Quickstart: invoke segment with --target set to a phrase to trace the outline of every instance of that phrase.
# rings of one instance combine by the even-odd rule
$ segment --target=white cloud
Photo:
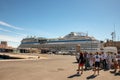
[[[1,35],[0,36],[0,41],[7,41],[8,42],[8,46],[17,47],[18,47],[18,46],[23,38],[24,37],[27,35],[13,31],[2,28],[0,28],[0,31],[2,31],[15,34],[20,35],[16,37],[15,36]],[[0,21],[0,25],[11,28],[17,30],[25,30],[23,28],[17,27],[2,21]]]
[[[12,47],[16,48],[20,45],[21,41],[23,38],[22,36],[16,37],[4,35],[0,35],[0,41],[7,41],[8,42],[8,46],[12,46]]]
[[[1,28],[0,29],[2,31],[13,33],[24,36],[27,36],[24,34],[15,32],[8,30]]]
[[[18,42],[8,42],[8,46],[12,46],[12,47],[16,48],[21,44]]]
[[[22,28],[14,26],[2,21],[0,21],[0,25],[1,25],[11,28],[19,30],[24,30]]]
[[[1,28],[0,29],[2,31],[9,32],[13,32],[12,31]]]
[[[7,41],[15,42],[19,42],[24,38],[20,37],[15,37],[3,35],[0,35],[0,40]]]

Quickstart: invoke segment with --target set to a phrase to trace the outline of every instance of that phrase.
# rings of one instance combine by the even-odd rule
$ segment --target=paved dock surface
[[[0,61],[0,80],[120,80],[120,75],[116,75],[109,72],[111,71],[105,71],[101,70],[100,73],[100,75],[96,76],[92,76],[93,72],[92,70],[87,71],[83,71],[85,72],[80,76],[81,75],[76,75],[77,64],[74,56],[64,55],[65,56],[61,55],[46,55],[44,56],[48,58],[47,59],[43,59],[27,60],[14,60]]]

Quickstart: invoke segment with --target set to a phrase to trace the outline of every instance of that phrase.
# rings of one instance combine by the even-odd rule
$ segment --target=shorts
[[[95,67],[100,67],[100,62],[95,62]]]
[[[85,63],[80,63],[79,66],[83,66],[84,64]]]

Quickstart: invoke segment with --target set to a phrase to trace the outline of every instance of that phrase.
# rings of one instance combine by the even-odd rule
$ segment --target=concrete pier
[[[5,61],[7,60],[1,61],[0,62],[0,80],[93,80],[91,79],[96,80],[118,80],[120,79],[120,75],[115,75],[110,73],[110,71],[105,71],[101,70],[99,75],[95,77],[91,77],[91,76],[93,73],[93,71],[91,70],[87,71],[83,71],[85,72],[80,76],[76,76],[77,63],[76,62],[75,56],[66,55],[62,56],[64,55],[40,55],[42,58],[42,56],[48,58],[46,59],[29,59],[25,60],[27,59],[20,60],[22,59],[18,60],[11,60]]]

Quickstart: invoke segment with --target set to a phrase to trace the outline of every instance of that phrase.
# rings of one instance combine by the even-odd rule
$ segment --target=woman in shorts
[[[83,74],[83,67],[85,62],[84,59],[84,55],[81,51],[79,57],[78,70],[76,71],[78,71],[77,73],[78,75],[81,67],[81,74]]]

